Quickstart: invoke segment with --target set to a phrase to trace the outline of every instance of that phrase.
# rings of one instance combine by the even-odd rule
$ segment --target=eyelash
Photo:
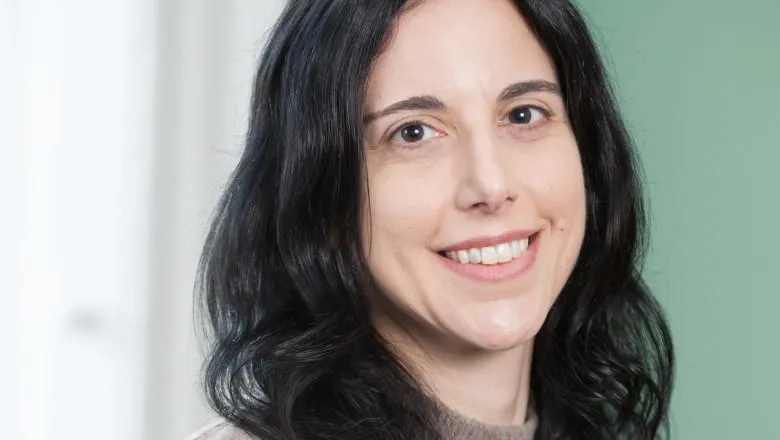
[[[396,129],[390,132],[389,140],[392,141],[406,128],[417,125],[427,128],[435,132],[439,132],[430,125],[420,120],[413,120],[405,123]],[[402,142],[402,145],[416,145],[422,142],[411,142],[413,143]]]
[[[502,120],[502,125],[512,125],[516,126],[515,128],[522,130],[531,130],[535,129],[539,126],[544,124],[552,117],[552,113],[548,110],[539,106],[531,105],[520,105],[522,106],[513,107]],[[510,122],[503,122],[510,117],[511,113],[515,111],[521,109],[529,109],[532,111],[536,111],[540,113],[543,119],[543,120],[535,122],[528,124],[517,124]]]
[[[536,129],[547,122],[552,115],[552,113],[548,110],[539,106],[531,105],[520,105],[522,106],[513,107],[505,116],[501,121],[500,126],[510,125],[517,126],[513,128],[523,131],[528,131]],[[543,120],[528,124],[517,124],[510,122],[505,122],[505,120],[509,118],[512,112],[513,112],[519,109],[528,109],[539,112],[542,116]],[[391,141],[400,134],[402,130],[411,126],[418,125],[429,129],[438,132],[438,131],[430,125],[420,120],[413,120],[405,123],[396,129],[390,132],[388,139]],[[401,142],[402,148],[412,148],[425,141],[421,141],[419,142]]]

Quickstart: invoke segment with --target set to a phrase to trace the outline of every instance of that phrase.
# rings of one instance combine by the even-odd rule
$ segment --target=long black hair
[[[203,251],[197,289],[211,344],[204,370],[205,389],[212,407],[230,422],[264,440],[438,438],[428,395],[419,381],[406,371],[371,325],[365,293],[375,287],[360,243],[365,177],[362,126],[364,91],[374,61],[387,43],[399,15],[414,3],[406,0],[291,0],[274,27],[260,61],[255,83],[246,147],[220,201]],[[535,340],[530,390],[539,422],[535,439],[657,439],[666,432],[674,362],[671,337],[663,313],[641,278],[645,232],[643,202],[632,144],[622,122],[598,52],[580,13],[568,0],[517,0],[513,2],[554,62],[582,159],[588,206],[585,237],[577,264]]]

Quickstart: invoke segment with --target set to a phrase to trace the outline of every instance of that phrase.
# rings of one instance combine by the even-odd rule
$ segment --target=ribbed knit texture
[[[532,440],[537,426],[537,418],[533,412],[529,410],[529,415],[523,425],[515,426],[492,426],[468,418],[442,407],[439,418],[441,432],[446,440]],[[191,436],[188,440],[256,440],[255,438],[225,422],[218,421],[208,426]]]

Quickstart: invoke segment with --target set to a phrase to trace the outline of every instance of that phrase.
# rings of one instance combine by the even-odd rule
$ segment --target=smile
[[[540,231],[534,233],[516,234],[489,239],[481,239],[468,241],[437,253],[443,265],[458,274],[477,281],[501,281],[513,277],[519,276],[529,271],[535,262],[541,236]]]
[[[514,259],[520,258],[528,248],[531,237],[527,237],[519,240],[514,240],[493,246],[487,246],[479,248],[473,248],[463,249],[456,251],[444,251],[443,256],[463,264],[475,264],[492,265],[506,263]]]

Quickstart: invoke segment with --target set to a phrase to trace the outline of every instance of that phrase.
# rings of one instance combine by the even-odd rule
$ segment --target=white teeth
[[[523,251],[527,250],[529,243],[529,238],[527,237],[519,241],[519,243],[522,250]]]
[[[519,257],[523,251],[523,249],[520,243],[520,241],[512,241],[510,247],[511,247],[512,257],[515,258]]]
[[[464,249],[456,251],[446,251],[445,255],[449,258],[464,264],[479,264],[492,265],[506,263],[521,256],[527,249],[529,245],[529,237],[523,239],[499,244],[495,246],[490,246],[479,248]]]
[[[497,253],[497,258],[499,263],[505,263],[512,260],[512,253],[510,244],[502,243],[496,247]]]
[[[481,255],[482,259],[481,264],[489,265],[493,265],[497,263],[497,258],[498,260],[497,254],[496,247],[490,246],[488,247],[483,247],[481,250]]]

